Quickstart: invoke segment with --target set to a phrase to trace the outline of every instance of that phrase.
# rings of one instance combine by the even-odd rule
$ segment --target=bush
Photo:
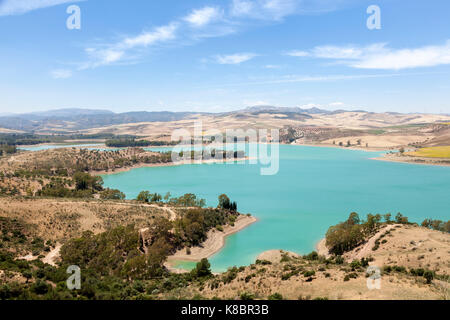
[[[258,265],[270,265],[273,263],[267,260],[256,260],[255,264],[256,263]]]
[[[121,200],[125,199],[125,194],[123,193],[119,190],[115,189],[110,189],[108,188],[106,189],[100,193],[100,197],[101,199],[116,200]]]
[[[358,260],[353,260],[350,265],[350,266],[352,269],[353,270],[357,269],[357,268],[361,267],[361,262]]]
[[[244,292],[240,294],[240,299],[243,300],[247,301],[250,300],[254,300],[255,297],[254,294],[248,293],[249,292]]]
[[[46,294],[49,290],[49,286],[45,281],[41,280],[38,279],[32,286],[31,289],[34,293],[41,295]]]
[[[426,280],[426,283],[429,284],[431,283],[434,278],[434,273],[432,271],[428,270],[424,272],[423,276]]]
[[[313,270],[309,270],[311,271],[306,271],[303,273],[304,277],[310,277],[315,275],[315,271]]]
[[[268,300],[283,300],[283,296],[282,295],[278,293],[275,293],[271,295],[268,298]]]
[[[318,260],[319,258],[319,256],[317,252],[316,251],[312,251],[311,253],[303,257],[306,259],[309,260]]]
[[[342,256],[338,255],[335,259],[335,263],[337,264],[341,264],[340,265],[344,263],[344,258]]]

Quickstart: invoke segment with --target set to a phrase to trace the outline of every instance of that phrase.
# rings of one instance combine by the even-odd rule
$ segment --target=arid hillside
[[[193,130],[195,123],[201,121],[203,131],[218,130],[224,133],[228,130],[246,129],[279,129],[282,143],[308,144],[338,145],[342,143],[345,147],[350,141],[350,146],[386,149],[404,146],[450,145],[450,128],[446,123],[450,120],[450,116],[440,115],[412,114],[393,114],[389,113],[381,114],[362,112],[346,112],[315,114],[306,114],[269,111],[259,111],[257,112],[240,112],[216,115],[192,115],[188,118],[176,121],[131,123],[86,129],[82,133],[91,134],[137,135],[150,140],[164,140],[169,141],[174,130],[181,129]]]
[[[335,300],[348,299],[448,299],[450,295],[450,262],[448,258],[450,250],[450,234],[410,225],[393,225],[382,239],[378,248],[373,250],[374,241],[379,238],[379,234],[346,255],[342,261],[312,254],[303,257],[293,253],[274,250],[261,254],[255,264],[248,267],[234,268],[223,274],[217,275],[212,279],[202,284],[181,289],[168,293],[174,297],[193,298],[198,295],[207,298],[236,299],[331,299]],[[381,273],[381,288],[370,290],[367,286],[368,279],[366,273],[368,265],[380,267]],[[423,275],[424,270],[431,270],[437,275],[429,284]],[[382,229],[381,233],[385,234],[388,229]]]
[[[160,217],[171,219],[175,211],[167,207],[150,204],[144,204],[128,201],[97,200],[95,199],[90,200],[64,199],[53,199],[9,197],[4,197],[0,199],[0,217],[15,219],[22,222],[30,227],[27,228],[28,232],[45,240],[49,240],[63,242],[68,239],[80,236],[85,231],[91,231],[95,233],[99,233],[114,227],[134,224],[136,227],[143,228],[151,225],[155,218]]]

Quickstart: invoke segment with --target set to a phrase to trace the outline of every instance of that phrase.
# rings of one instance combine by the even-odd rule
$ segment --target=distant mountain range
[[[267,113],[272,115],[276,119],[289,119],[299,121],[305,121],[321,115],[332,115],[350,112],[347,110],[337,110],[331,111],[313,107],[314,108],[305,109],[298,107],[279,107],[267,105],[262,105],[245,108],[235,111],[218,113],[198,112],[140,111],[134,112],[116,113],[106,110],[71,108],[21,114],[6,114],[0,115],[0,128],[33,133],[72,133],[82,130],[126,124],[142,123],[147,122],[167,122],[188,119],[192,119],[202,115],[207,116],[219,117],[233,116],[237,119],[244,119],[248,116],[256,116]],[[377,114],[361,110],[353,110],[352,112],[357,112],[366,114],[362,116],[380,120],[384,115],[401,116],[397,113],[391,113]]]
[[[345,110],[335,110],[331,111],[314,107],[305,109],[298,107],[283,107],[267,106],[263,105],[261,106],[257,106],[249,107],[241,111],[244,112],[262,112],[267,111],[285,113],[298,113],[311,115],[316,114],[335,114],[347,112],[368,112],[363,110],[351,110],[353,111]]]
[[[186,119],[195,115],[210,115],[213,113],[201,112],[181,112],[155,111],[149,112],[145,111],[117,113],[107,110],[69,108],[67,109],[59,109],[47,111],[21,114],[14,114],[0,115],[0,127],[5,129],[18,130],[27,132],[44,131],[48,128],[60,127],[62,132],[66,130],[71,132],[78,130],[129,123],[150,122],[166,122]],[[251,113],[262,113],[267,112],[272,113],[291,114],[293,113],[306,115],[331,113],[330,111],[314,108],[309,109],[293,108],[286,108],[270,106],[256,106],[241,110],[223,113],[217,113],[213,115],[222,116],[228,114]]]
[[[66,128],[68,131],[80,130],[98,127],[128,123],[149,122],[164,122],[181,120],[198,113],[188,112],[170,112],[166,111],[150,112],[136,112],[116,113],[106,110],[84,109],[70,108],[72,109],[60,109],[48,111],[0,116],[0,127],[13,130],[17,130],[29,132],[42,131],[49,127],[60,126],[63,132]]]

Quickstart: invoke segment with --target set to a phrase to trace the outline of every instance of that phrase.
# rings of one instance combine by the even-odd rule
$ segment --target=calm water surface
[[[260,176],[260,166],[245,164],[209,164],[146,168],[140,168],[125,172],[104,176],[105,186],[122,190],[128,198],[135,198],[140,191],[147,190],[164,194],[169,191],[177,196],[187,193],[194,193],[207,200],[207,205],[216,206],[218,196],[224,192],[233,200],[237,201],[239,211],[245,213],[249,212],[260,220],[242,231],[228,237],[224,248],[210,259],[214,271],[222,271],[233,265],[239,266],[253,263],[258,254],[266,250],[281,249],[293,251],[303,254],[308,253],[314,249],[315,245],[324,235],[330,225],[345,220],[350,212],[355,211],[364,216],[368,213],[401,213],[409,217],[411,221],[419,222],[428,217],[445,220],[450,219],[450,167],[416,165],[372,160],[370,158],[379,156],[382,152],[369,152],[331,148],[280,145],[280,169],[278,174],[273,176]],[[189,266],[193,264],[186,263],[180,265]]]

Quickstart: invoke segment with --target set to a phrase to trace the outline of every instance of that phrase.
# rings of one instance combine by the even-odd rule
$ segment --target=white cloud
[[[298,0],[233,0],[230,11],[232,16],[237,17],[248,17],[256,19],[269,20],[279,20],[287,16],[295,13],[299,8],[299,6],[302,1]]]
[[[222,15],[222,11],[219,8],[215,7],[203,7],[205,8],[193,10],[192,13],[185,17],[184,20],[188,22],[191,25],[195,27],[201,27],[206,25],[210,23],[215,20],[220,19]]]
[[[450,64],[450,40],[445,45],[439,46],[429,46],[412,49],[404,49],[396,50],[387,48],[377,53],[366,55],[361,59],[355,63],[350,64],[355,68],[370,69],[392,69],[396,70],[409,68],[430,67],[447,64]]]
[[[33,10],[54,6],[66,3],[70,3],[79,2],[85,0],[4,0],[0,2],[0,16],[15,15],[23,14]]]
[[[98,47],[99,48],[92,47],[86,48],[85,51],[89,57],[89,61],[81,65],[80,69],[85,69],[108,65],[122,61],[127,59],[131,59],[130,55],[132,51],[136,50],[138,48],[144,48],[166,42],[176,38],[176,32],[178,28],[178,23],[172,23],[168,25],[158,27],[151,31],[146,31],[136,36],[126,38],[118,42]]]
[[[239,54],[225,55],[217,55],[216,57],[216,61],[220,64],[239,64],[250,60],[257,56],[256,54],[250,53],[237,53]]]
[[[63,69],[57,69],[52,71],[51,72],[51,76],[55,79],[66,79],[72,77],[72,72],[71,70]]]
[[[269,65],[265,65],[264,68],[269,69],[278,69],[282,67],[279,65],[275,65],[267,64]]]
[[[329,0],[232,0],[231,5],[227,10],[222,6],[208,6],[193,10],[185,16],[174,20],[170,23],[139,34],[105,44],[91,45],[89,49],[85,50],[89,57],[88,61],[80,64],[79,70],[114,64],[121,62],[136,62],[145,52],[142,48],[153,47],[165,43],[177,46],[190,45],[207,38],[220,37],[234,33],[245,26],[248,18],[277,21],[286,16],[293,14],[311,12],[312,7],[330,8]],[[239,64],[254,58],[255,54],[237,54],[228,56],[218,56],[214,59],[220,64]],[[301,56],[298,51],[297,56]]]
[[[447,64],[450,64],[450,40],[443,45],[427,46],[410,49],[396,49],[390,48],[384,43],[379,43],[364,47],[356,46],[322,46],[316,47],[303,56],[309,56],[317,58],[337,60],[341,63],[354,68],[367,69],[399,70],[403,69],[425,67],[429,67]]]
[[[150,32],[144,32],[137,36],[133,37],[126,38],[123,42],[118,45],[120,47],[124,47],[133,48],[139,46],[148,47],[146,46],[152,45],[158,42],[162,42],[174,39],[176,37],[175,33],[178,27],[178,23],[172,23],[165,26],[158,27]]]
[[[304,57],[309,55],[309,53],[305,51],[295,50],[294,51],[290,51],[286,53],[286,55],[296,57]]]

